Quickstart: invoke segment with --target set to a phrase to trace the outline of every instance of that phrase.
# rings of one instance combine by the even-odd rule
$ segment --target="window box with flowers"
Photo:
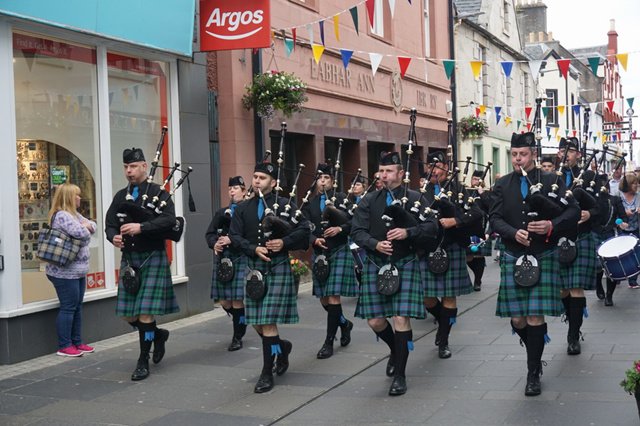
[[[290,256],[289,258],[291,270],[293,275],[296,288],[296,294],[299,287],[300,281],[302,276],[306,275],[310,270],[307,264],[303,260]]]
[[[303,104],[308,100],[306,94],[307,84],[293,74],[279,71],[271,71],[254,76],[253,82],[245,87],[246,92],[242,99],[243,106],[248,110],[253,109],[259,117],[271,119],[276,111],[281,111],[286,117],[290,117],[294,112],[301,112]]]
[[[482,119],[478,118],[474,116],[469,116],[461,119],[458,123],[458,130],[463,140],[464,139],[475,139],[479,138],[488,133],[488,126],[486,121]]]
[[[633,362],[633,366],[625,371],[625,379],[620,382],[620,384],[626,392],[635,396],[638,412],[640,418],[640,359]]]

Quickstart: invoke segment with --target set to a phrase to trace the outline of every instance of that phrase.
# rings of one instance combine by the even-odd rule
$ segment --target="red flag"
[[[294,49],[295,49],[296,40],[297,36],[297,28],[292,28],[292,34]]]
[[[475,113],[476,117],[479,117],[480,113],[480,108],[478,107],[475,108]]]
[[[619,141],[623,140],[622,139],[621,136],[621,132],[617,132],[617,136]]]
[[[400,68],[400,73],[402,78],[404,78],[407,69],[411,61],[411,57],[399,57],[401,56],[397,57]]]
[[[613,101],[606,101],[606,104],[610,112],[613,112],[613,109],[615,101],[611,100]]]
[[[374,23],[374,19],[375,1],[373,0],[366,0],[366,7],[371,27],[373,28]]]
[[[532,109],[532,107],[530,106],[525,106],[525,118],[528,119],[531,113]]]
[[[531,129],[532,124],[531,122],[527,122],[527,131],[530,131]]]
[[[576,137],[577,131],[574,129],[572,132],[572,136],[575,137]]]
[[[567,74],[570,66],[571,59],[558,59],[557,62],[558,68],[565,79],[567,78]]]

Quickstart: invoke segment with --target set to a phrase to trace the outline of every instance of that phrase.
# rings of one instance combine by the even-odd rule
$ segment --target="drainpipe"
[[[452,117],[452,132],[456,143],[453,144],[452,151],[454,164],[457,164],[458,155],[457,136],[457,106],[456,83],[456,73],[454,68],[450,81],[450,86],[452,106],[451,119]],[[449,40],[450,59],[454,61],[455,57],[454,30],[454,7],[453,0],[448,0],[448,18]]]
[[[260,162],[263,158],[264,146],[264,130],[262,120],[254,109],[254,143],[255,159],[256,163]],[[252,77],[262,73],[261,53],[261,49],[252,49]]]

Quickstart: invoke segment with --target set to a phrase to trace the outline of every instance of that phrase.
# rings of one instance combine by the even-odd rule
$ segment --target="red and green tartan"
[[[232,280],[224,283],[219,281],[217,278],[217,274],[218,258],[214,259],[213,271],[211,289],[211,299],[216,300],[244,300],[244,295],[245,279],[247,267],[247,257],[242,254],[237,254],[231,257],[234,267],[234,276]]]
[[[335,249],[327,256],[330,270],[328,279],[325,283],[321,283],[313,273],[313,294],[317,297],[335,296],[354,297],[358,295],[357,281],[356,280],[354,259],[347,243]],[[318,256],[314,253],[312,257],[312,262]]]
[[[565,311],[560,298],[561,283],[558,278],[560,265],[557,260],[557,254],[555,249],[538,254],[536,258],[541,269],[540,280],[535,286],[527,288],[519,287],[513,279],[514,268],[517,258],[511,255],[504,250],[501,251],[500,260],[501,277],[496,310],[496,315],[500,317],[549,316],[559,316]]]
[[[448,271],[443,274],[434,274],[429,271],[427,263],[427,255],[420,258],[420,267],[423,280],[424,290],[426,297],[454,297],[467,294],[473,292],[473,287],[469,275],[466,263],[466,251],[457,244],[452,244],[446,249],[450,262]]]
[[[271,255],[271,262],[266,262],[260,259],[248,259],[248,268],[256,269],[262,272],[267,289],[264,298],[258,301],[245,297],[245,308],[246,324],[251,325],[288,324],[298,323],[299,319],[297,309],[297,297],[296,288],[287,252],[283,255]]]
[[[368,257],[365,262],[360,289],[360,296],[356,307],[355,316],[363,319],[380,318],[399,316],[421,319],[425,318],[424,297],[418,261],[416,255],[410,255],[396,262],[400,277],[400,288],[397,293],[391,296],[385,296],[378,293],[377,288],[378,269],[387,263],[386,258],[381,256]]]
[[[600,267],[596,251],[596,238],[589,232],[579,236],[576,242],[577,256],[574,262],[567,266],[560,264],[560,271],[561,287],[564,289],[572,289],[581,288],[585,290],[593,290],[595,286],[597,272]]]
[[[131,262],[131,266],[138,268],[149,256],[149,259],[140,271],[141,286],[139,292],[135,296],[128,293],[123,289],[121,278],[119,282],[116,307],[116,315],[129,317],[141,315],[163,315],[178,312],[179,307],[174,293],[169,265],[165,251],[156,250],[152,252],[132,252],[124,253],[121,262],[121,271],[127,264],[127,259]]]

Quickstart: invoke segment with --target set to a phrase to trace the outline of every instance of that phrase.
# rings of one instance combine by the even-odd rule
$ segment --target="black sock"
[[[326,339],[325,343],[332,344],[335,338],[340,322],[341,310],[341,305],[328,304],[327,307],[327,332]]]
[[[485,262],[484,257],[475,257],[470,261],[466,263],[472,271],[474,275],[474,283],[481,283],[482,278],[485,266]]]
[[[439,299],[437,299],[437,304],[430,308],[428,307],[425,309],[437,320],[435,321],[439,321],[440,316],[442,307],[442,305]]]
[[[441,309],[440,317],[438,323],[438,331],[440,338],[440,346],[448,345],[448,339],[452,325],[456,322],[458,308],[447,308],[443,306]]]
[[[263,336],[262,340],[263,352],[263,365],[262,374],[267,374],[272,375],[272,371],[274,362],[275,355],[280,347],[280,340],[279,336]]]
[[[131,326],[132,328],[137,329],[138,329],[139,325],[139,321],[137,320],[133,320],[135,321],[128,322]]]
[[[541,360],[544,349],[545,341],[545,337],[547,333],[547,325],[546,323],[536,326],[528,325],[527,330],[528,334],[527,337],[527,366],[529,372],[537,372],[541,364]]]
[[[347,325],[348,321],[344,315],[341,303],[336,305],[334,305],[339,307],[339,326],[342,327],[346,325]]]
[[[379,332],[375,332],[375,334],[387,344],[390,350],[393,355],[395,352],[395,339],[393,329],[387,320],[386,323],[386,328]]]
[[[519,336],[521,341],[525,346],[525,348],[527,344],[527,340],[528,332],[527,330],[528,326],[526,325],[522,328],[516,328],[513,322],[513,321],[510,322],[513,331]]]
[[[608,278],[607,279],[607,285],[606,294],[608,298],[612,298],[614,292],[616,288],[617,283],[614,281]]]
[[[565,297],[561,298],[561,300],[563,304],[565,312],[565,316],[568,318],[570,312],[571,306],[571,296],[570,294]]]
[[[242,308],[236,308],[235,310],[238,316],[238,338],[243,338],[246,333],[247,326],[246,322],[245,309],[244,307]]]
[[[596,282],[596,290],[601,292],[604,293],[604,289],[602,285],[602,281],[604,273],[604,272],[605,271],[601,270],[597,273]]]
[[[150,350],[155,337],[156,322],[155,321],[151,323],[147,323],[139,322],[138,327],[139,334],[140,354],[140,358],[144,358],[148,359]]]
[[[412,336],[412,329],[407,331],[396,331],[395,334],[394,345],[395,343],[395,355],[394,359],[395,365],[395,375],[404,377],[409,354],[409,346],[413,347]]]
[[[586,297],[572,297],[568,318],[569,318],[569,323],[568,340],[578,340],[580,336],[580,329],[583,323],[584,308],[586,307]]]

